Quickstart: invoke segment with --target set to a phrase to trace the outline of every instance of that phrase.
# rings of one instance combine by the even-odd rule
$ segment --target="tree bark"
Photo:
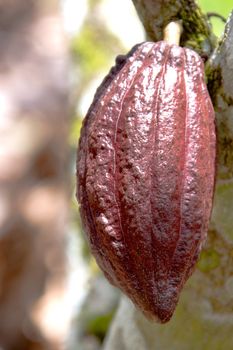
[[[163,30],[168,23],[174,20],[182,20],[183,32],[181,39],[181,46],[191,47],[201,55],[209,57],[213,50],[216,44],[216,38],[212,32],[210,24],[206,16],[202,13],[195,0],[132,0],[137,11],[139,17],[142,22],[146,32],[147,37],[149,40],[156,41],[163,40]]]
[[[213,53],[206,65],[206,73],[208,80],[208,86],[216,112],[216,121],[218,149],[217,164],[217,174],[214,204],[207,242],[200,257],[196,270],[186,285],[181,295],[178,307],[172,319],[168,324],[162,325],[149,322],[144,317],[131,303],[127,298],[123,297],[114,321],[105,342],[104,350],[144,350],[162,350],[167,349],[178,350],[206,350],[233,349],[233,343],[233,215],[233,82],[233,13],[229,18],[223,39]],[[156,22],[159,11],[171,14],[169,18],[181,16],[176,15],[180,5],[196,4],[192,1],[159,1],[147,0],[141,1],[133,0],[137,9],[141,13],[141,17],[149,36],[153,39],[160,40],[164,22],[161,18]],[[212,37],[207,23],[206,35]],[[203,18],[198,9],[195,12]],[[187,33],[187,43],[190,37]],[[183,20],[185,24],[185,16]]]
[[[68,177],[69,155],[67,138],[69,125],[68,76],[68,68],[67,51],[60,20],[57,1],[18,0],[0,1],[0,135],[1,139],[0,150],[0,315],[0,348],[5,350],[54,349],[63,349],[65,316],[61,316],[64,291],[64,278],[66,269],[65,258],[65,229],[69,199]]]

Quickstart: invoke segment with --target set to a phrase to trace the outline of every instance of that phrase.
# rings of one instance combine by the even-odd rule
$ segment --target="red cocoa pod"
[[[214,118],[214,112],[204,79],[203,64],[201,58],[191,50],[162,42],[157,43],[147,42],[135,46],[127,56],[118,58],[115,66],[98,89],[83,124],[79,146],[77,169],[78,185],[77,193],[82,219],[92,252],[105,275],[112,284],[120,288],[149,318],[158,320],[163,323],[170,319],[175,309],[181,289],[193,270],[201,248],[206,238],[212,204],[215,172],[215,154],[216,144]]]

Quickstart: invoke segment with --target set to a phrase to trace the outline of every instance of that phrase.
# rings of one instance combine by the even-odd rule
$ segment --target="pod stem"
[[[180,41],[180,38],[183,30],[182,25],[182,21],[180,20],[178,21],[173,21],[168,24],[164,29],[164,41],[168,42],[167,43],[172,45],[173,44],[179,45]]]

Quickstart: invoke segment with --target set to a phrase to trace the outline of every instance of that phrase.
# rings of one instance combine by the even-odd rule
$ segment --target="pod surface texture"
[[[127,56],[118,56],[116,63],[98,89],[83,124],[79,143],[77,167],[77,197],[80,204],[81,217],[91,250],[98,264],[110,282],[121,289],[148,318],[164,323],[170,319],[175,309],[182,287],[192,273],[200,251],[206,238],[212,205],[215,174],[215,161],[216,143],[214,117],[214,112],[204,79],[203,64],[201,58],[194,51],[161,41],[157,43],[147,42],[135,46]]]

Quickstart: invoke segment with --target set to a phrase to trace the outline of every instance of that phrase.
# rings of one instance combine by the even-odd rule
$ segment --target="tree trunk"
[[[67,139],[69,122],[67,52],[59,16],[57,1],[15,0],[0,2],[0,118],[0,133],[1,137],[0,152],[0,315],[0,347],[5,350],[54,349],[62,349],[64,339],[65,315],[61,315],[64,295],[65,257],[64,251],[65,235],[65,228],[69,198],[68,179],[69,160]]]
[[[201,13],[194,1],[177,1],[133,0],[142,20],[148,35],[151,39],[161,40],[163,24],[173,18],[182,19],[185,29],[191,20],[197,24],[192,33],[188,31],[183,37],[183,44],[191,47],[210,58],[206,65],[206,72],[208,80],[208,86],[216,112],[216,122],[218,143],[217,174],[213,212],[207,241],[200,258],[195,272],[186,285],[181,295],[178,307],[171,321],[164,325],[149,322],[144,317],[124,296],[122,300],[114,321],[105,342],[104,350],[155,350],[188,350],[206,350],[233,349],[233,218],[233,106],[233,15],[231,15],[226,26],[224,38],[217,49],[213,52],[216,41],[210,30],[205,18]],[[194,40],[196,35],[202,38],[203,44]],[[207,51],[205,48],[205,42],[209,43]],[[189,11],[193,11],[192,15]]]

